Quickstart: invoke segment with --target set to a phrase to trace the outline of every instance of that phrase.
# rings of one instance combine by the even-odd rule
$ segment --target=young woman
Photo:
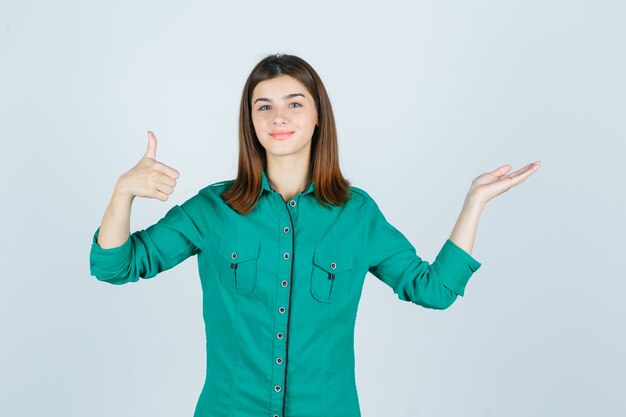
[[[342,176],[339,164],[336,129],[330,101],[319,75],[308,63],[293,55],[269,55],[254,67],[244,86],[240,108],[238,178],[211,184],[180,205],[173,206],[156,224],[130,234],[129,223],[132,200],[137,196],[165,201],[175,188],[178,171],[156,160],[156,137],[149,131],[149,146],[139,164],[120,176],[100,227],[94,232],[90,257],[91,274],[103,282],[122,284],[153,277],[196,254],[203,293],[203,311],[206,333],[206,379],[193,416],[288,417],[328,416],[355,417],[360,415],[354,372],[353,336],[357,309],[365,276],[369,272],[389,286],[399,299],[433,309],[447,309],[464,290],[468,280],[481,264],[470,255],[480,214],[487,201],[525,180],[540,166],[537,162],[509,175],[509,164],[477,177],[472,183],[456,225],[432,264],[420,258],[406,237],[387,221],[374,200],[362,189],[353,186]]]

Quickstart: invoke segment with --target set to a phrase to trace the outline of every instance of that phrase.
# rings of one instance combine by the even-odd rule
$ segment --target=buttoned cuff
[[[447,239],[433,263],[433,267],[437,269],[436,272],[438,277],[442,280],[444,285],[455,293],[462,296],[464,295],[464,290],[472,274],[480,268],[481,263],[449,239]]]

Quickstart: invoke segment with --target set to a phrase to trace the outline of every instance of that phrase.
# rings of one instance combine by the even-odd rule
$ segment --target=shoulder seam
[[[350,189],[357,194],[358,194],[363,197],[366,201],[372,200],[371,196],[364,190],[358,187],[352,186],[350,186]]]
[[[223,185],[230,182],[234,182],[234,180],[222,180],[224,181],[219,181],[211,184],[206,187],[211,187],[221,185]]]
[[[220,186],[226,185],[230,183],[234,182],[234,180],[223,180],[225,181],[220,181],[207,185],[200,190],[201,191],[206,191],[211,188],[214,188]]]

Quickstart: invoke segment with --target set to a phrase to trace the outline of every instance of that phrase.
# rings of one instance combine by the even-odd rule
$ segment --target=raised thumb
[[[157,143],[155,135],[150,131],[148,131],[149,143],[146,151],[144,155],[144,158],[149,158],[156,159],[156,151]]]

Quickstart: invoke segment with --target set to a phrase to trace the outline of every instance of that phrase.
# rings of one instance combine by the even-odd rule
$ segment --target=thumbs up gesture
[[[141,160],[132,168],[128,171],[120,176],[116,188],[119,193],[129,195],[132,199],[136,196],[148,198],[158,199],[162,201],[166,201],[176,185],[176,180],[180,175],[178,171],[156,160],[156,151],[157,143],[156,138],[152,132],[148,130],[148,136],[149,140],[147,149]]]

